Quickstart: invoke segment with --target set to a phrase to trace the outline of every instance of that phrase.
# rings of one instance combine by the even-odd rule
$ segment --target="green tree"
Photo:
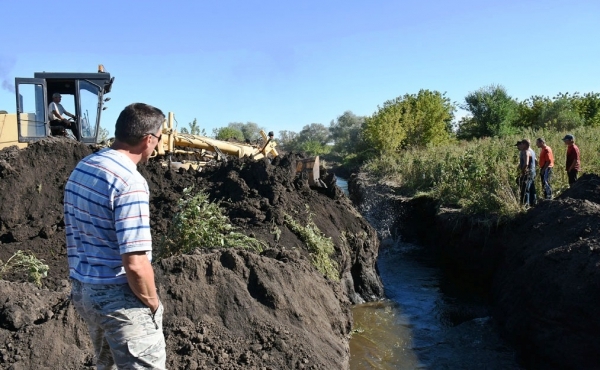
[[[318,141],[312,140],[307,141],[303,142],[299,145],[299,149],[304,152],[311,156],[318,156],[330,153],[332,148],[330,145],[324,144]]]
[[[402,117],[404,126],[406,127],[407,136],[404,142],[404,147],[416,147],[430,145],[437,145],[448,141],[452,130],[452,122],[456,108],[445,95],[437,91],[421,90],[417,95],[405,95],[404,102],[404,108]]]
[[[406,94],[393,100],[386,101],[382,106],[378,106],[378,111],[366,119],[363,131],[364,137],[377,153],[391,154],[407,147],[433,145],[443,143],[450,138],[455,107],[445,95],[436,91],[420,90],[418,94]]]
[[[205,131],[204,129],[201,130],[196,118],[192,121],[193,122],[188,123],[189,129],[185,127],[181,129],[181,133],[187,134],[198,135],[206,136]]]
[[[215,136],[217,140],[222,140],[235,139],[239,141],[242,141],[244,137],[243,133],[238,129],[228,126],[227,127],[223,127],[216,129],[215,130]]]
[[[401,143],[405,140],[407,133],[402,121],[402,107],[403,97],[398,97],[393,100],[389,100],[383,103],[383,106],[378,106],[378,110],[370,117],[366,119],[363,132],[365,138],[371,145],[376,152],[386,154],[394,153],[401,148]]]
[[[265,130],[263,128],[258,126],[258,124],[251,122],[244,123],[238,122],[233,122],[228,124],[228,127],[239,130],[243,135],[241,139],[252,141],[255,141],[261,138],[260,133],[261,130]]]
[[[361,131],[367,117],[357,116],[350,111],[346,111],[334,121],[332,120],[329,127],[330,137],[334,142],[333,150],[343,156],[356,152],[362,140]]]
[[[328,143],[330,139],[329,131],[326,126],[320,123],[312,123],[309,125],[305,125],[298,135],[297,140],[302,143],[304,142],[313,141],[320,143],[324,145]]]
[[[278,146],[281,146],[284,150],[288,150],[289,151],[294,150],[293,146],[295,142],[298,135],[298,133],[293,131],[284,130],[280,131],[279,130],[279,135],[277,139]]]
[[[471,119],[466,121],[467,125],[463,126],[459,126],[458,133],[459,138],[465,138],[503,136],[514,133],[515,124],[518,117],[518,104],[513,98],[509,96],[505,88],[499,85],[490,85],[468,94],[465,98],[465,103],[461,108],[468,111],[471,115]]]
[[[533,96],[518,105],[519,119],[517,125],[522,128],[528,128],[536,130],[543,129],[553,129],[561,131],[570,130],[585,125],[585,120],[578,107],[581,103],[578,94],[571,96],[568,94],[559,94],[555,97],[551,99],[547,97],[539,96]]]
[[[600,126],[600,93],[592,93],[587,93],[582,96],[576,94],[573,100],[574,107],[585,121],[585,126],[594,127]]]

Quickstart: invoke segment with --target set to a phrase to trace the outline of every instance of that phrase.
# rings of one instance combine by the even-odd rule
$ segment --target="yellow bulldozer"
[[[105,95],[110,93],[114,80],[105,70],[100,64],[97,73],[35,72],[33,78],[15,78],[16,113],[0,112],[0,149],[15,145],[23,148],[31,142],[55,135],[67,136],[84,143],[97,144],[104,103],[111,99]],[[180,133],[174,128],[174,114],[170,112],[163,126],[163,135],[152,156],[174,168],[190,168],[199,169],[214,162],[225,160],[229,156],[240,158],[247,157],[258,159],[277,156],[276,143],[271,136],[261,131],[263,143],[255,145],[217,140],[203,136]],[[74,112],[74,117],[71,121],[67,130],[57,131],[51,125],[49,114],[49,103],[56,92],[64,98],[61,102],[69,112]],[[297,175],[306,178],[311,186],[324,186],[320,180],[319,158],[316,157],[297,161]]]

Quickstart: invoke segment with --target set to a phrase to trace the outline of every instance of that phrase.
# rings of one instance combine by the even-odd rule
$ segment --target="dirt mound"
[[[548,366],[563,368],[592,369],[600,365],[600,345],[596,339],[600,328],[600,319],[597,314],[600,302],[600,233],[598,226],[600,219],[600,176],[586,175],[556,200],[543,202],[516,222],[510,232],[511,236],[504,244],[504,262],[498,269],[495,284],[495,300],[498,306],[497,315],[510,335],[514,338],[524,353],[524,360],[533,368]]]
[[[151,225],[155,244],[166,231],[183,188],[205,190],[213,200],[220,200],[235,226],[242,232],[266,243],[270,248],[261,255],[245,252],[214,249],[209,252],[163,260],[156,265],[157,281],[165,307],[165,331],[170,368],[328,368],[346,368],[348,359],[348,336],[351,325],[350,302],[380,298],[383,291],[375,266],[378,248],[377,234],[353,208],[349,201],[333,183],[334,175],[327,175],[322,179],[330,185],[327,189],[313,190],[303,179],[296,179],[294,171],[297,155],[289,154],[272,161],[233,160],[218,167],[201,172],[169,170],[157,163],[140,166],[140,172],[147,178],[151,192]],[[11,147],[0,152],[0,260],[5,261],[18,250],[31,251],[51,267],[41,290],[29,283],[18,283],[26,278],[21,274],[5,274],[0,292],[0,367],[17,369],[42,368],[80,369],[92,366],[91,346],[84,326],[68,301],[69,287],[62,205],[64,183],[77,162],[94,149],[66,139],[56,138],[34,143],[22,151]],[[328,281],[309,262],[307,246],[283,224],[285,214],[303,222],[310,218],[334,243],[341,282]]]

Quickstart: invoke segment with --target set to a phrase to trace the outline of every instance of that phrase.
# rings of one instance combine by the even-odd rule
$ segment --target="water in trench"
[[[389,228],[395,213],[385,209],[385,203],[375,196],[365,200],[361,211],[377,230],[382,239],[378,261],[378,267],[385,289],[386,300],[353,306],[354,329],[350,344],[350,369],[520,369],[515,360],[515,352],[497,334],[487,306],[474,298],[463,295],[443,278],[441,271],[419,251],[421,247],[401,242]],[[347,194],[347,184],[344,179],[338,179],[338,184]]]

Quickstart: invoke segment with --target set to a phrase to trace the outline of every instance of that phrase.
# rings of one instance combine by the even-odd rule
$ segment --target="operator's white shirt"
[[[65,110],[61,104],[56,102],[52,102],[49,104],[48,111],[48,119],[51,121],[57,119],[59,119],[59,117],[55,117],[54,111],[56,110],[60,113],[61,117],[64,114]]]

